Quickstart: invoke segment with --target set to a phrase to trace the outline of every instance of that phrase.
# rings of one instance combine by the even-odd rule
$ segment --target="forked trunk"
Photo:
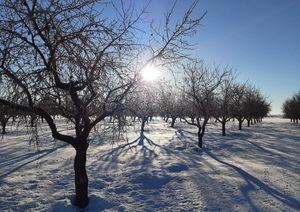
[[[88,179],[86,171],[86,154],[88,146],[87,144],[86,147],[81,147],[76,149],[76,154],[74,162],[75,180],[75,186],[76,196],[75,203],[78,207],[83,208],[87,205],[89,201],[88,198]]]

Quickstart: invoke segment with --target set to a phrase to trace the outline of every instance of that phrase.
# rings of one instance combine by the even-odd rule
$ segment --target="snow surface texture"
[[[171,128],[159,118],[155,118],[153,122],[146,126],[146,131],[143,135],[138,132],[138,126],[132,126],[127,136],[128,140],[112,144],[109,138],[95,136],[88,151],[87,169],[89,177],[89,188],[90,204],[82,211],[236,211],[300,211],[300,127],[288,123],[288,120],[276,119],[268,119],[249,128],[245,126],[243,131],[237,131],[237,123],[233,122],[229,124],[226,138],[221,136],[221,127],[210,122],[204,139],[204,149],[199,150],[196,145],[196,129],[178,121],[175,128]],[[0,211],[81,211],[71,204],[74,194],[73,158],[75,153],[72,147],[58,141],[54,142],[45,125],[39,131],[41,138],[40,152],[36,151],[33,147],[28,145],[28,136],[25,128],[12,133],[13,127],[8,127],[9,133],[0,140]],[[61,122],[62,127],[68,130],[68,124]]]

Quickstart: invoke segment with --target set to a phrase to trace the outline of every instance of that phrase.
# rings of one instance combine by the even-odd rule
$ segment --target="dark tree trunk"
[[[177,118],[172,118],[171,127],[175,127],[174,126],[176,119]]]
[[[201,118],[197,118],[196,121],[197,119],[198,133],[198,144],[199,148],[202,148],[203,146],[203,137],[205,132],[205,128],[207,123],[209,119],[208,118],[204,118],[202,125],[200,123]]]
[[[195,118],[193,117],[192,116],[191,121],[194,125],[195,121]]]
[[[37,119],[36,115],[31,115],[30,118],[30,125],[31,127],[35,127],[36,123],[36,117]]]
[[[203,147],[203,140],[202,137],[203,139],[203,134],[201,133],[201,129],[198,129],[198,147],[201,148]]]
[[[248,119],[247,122],[247,126],[250,127],[250,119]]]
[[[243,121],[239,120],[239,130],[242,130],[242,122]]]
[[[76,154],[74,162],[75,180],[75,188],[76,194],[75,203],[78,207],[83,208],[87,205],[89,201],[88,198],[88,179],[86,171],[86,154],[88,146],[87,144],[83,147],[77,148],[76,150]]]
[[[222,136],[225,136],[226,135],[225,128],[226,122],[222,122]]]
[[[297,118],[296,120],[296,124],[298,124],[299,123]]]
[[[143,117],[142,119],[141,128],[141,132],[145,132],[144,131],[145,124],[148,119],[147,117]]]
[[[2,129],[1,135],[2,134],[6,134],[6,125],[7,121],[1,121]]]

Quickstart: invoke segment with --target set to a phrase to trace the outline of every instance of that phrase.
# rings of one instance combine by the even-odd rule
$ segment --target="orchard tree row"
[[[270,104],[262,94],[260,90],[249,84],[236,82],[233,74],[231,70],[227,68],[222,69],[218,68],[212,69],[208,67],[201,61],[193,61],[183,65],[184,78],[175,86],[170,83],[163,82],[152,84],[142,84],[133,92],[126,97],[125,105],[126,115],[135,116],[141,120],[141,131],[144,131],[145,123],[154,116],[160,116],[166,121],[170,121],[173,128],[177,119],[183,120],[190,125],[196,126],[198,130],[198,146],[202,148],[202,139],[205,133],[206,126],[210,118],[213,118],[222,125],[222,135],[226,136],[226,123],[234,119],[238,121],[239,130],[242,130],[242,125],[245,120],[248,125],[261,122],[263,118],[267,116],[270,110]]]

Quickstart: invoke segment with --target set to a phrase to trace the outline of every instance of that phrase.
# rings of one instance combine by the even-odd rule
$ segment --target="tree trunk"
[[[226,122],[222,122],[222,136],[225,136],[226,135],[225,128]]]
[[[203,140],[202,137],[203,139],[203,134],[201,133],[201,129],[198,129],[198,147],[201,148],[203,147]]]
[[[86,147],[81,147],[76,149],[76,154],[74,162],[75,180],[75,186],[76,194],[75,203],[78,207],[83,208],[87,205],[89,201],[88,198],[88,179],[86,171],[86,154],[88,146],[86,143]]]
[[[31,115],[30,118],[30,125],[31,127],[35,127],[36,125],[36,119],[37,119],[36,115]]]
[[[172,118],[171,126],[173,129],[176,119],[176,118]]]
[[[1,121],[2,129],[1,135],[2,134],[6,134],[6,123],[8,122],[4,121]]]
[[[242,130],[242,122],[243,121],[239,120],[239,130]]]
[[[193,117],[192,116],[191,121],[194,125],[195,121],[195,118]]]
[[[148,117],[143,117],[142,120],[141,128],[141,132],[144,132],[145,122],[146,124],[147,118]]]
[[[247,126],[250,127],[250,119],[248,119],[247,122]]]

